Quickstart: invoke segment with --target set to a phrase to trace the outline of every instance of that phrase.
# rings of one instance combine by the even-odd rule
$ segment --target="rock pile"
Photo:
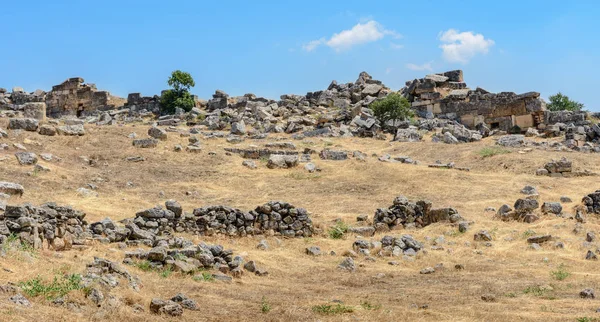
[[[378,98],[387,96],[390,91],[380,81],[374,80],[366,72],[362,72],[354,83],[340,84],[333,81],[326,90],[308,93],[304,96],[289,94],[281,96],[279,101],[258,97],[253,94],[247,94],[243,96],[231,97],[223,91],[217,90],[213,96],[206,104],[206,111],[204,119],[200,123],[212,130],[221,130],[232,124],[233,133],[240,135],[253,132],[300,133],[307,136],[313,135],[311,131],[324,130],[316,135],[333,136],[374,136],[379,127],[371,112],[367,107]]]
[[[404,228],[413,227],[423,227],[433,223],[445,221],[456,223],[462,219],[458,212],[453,208],[444,208],[432,209],[432,202],[425,200],[420,200],[416,202],[410,202],[405,196],[399,196],[394,199],[393,205],[388,208],[381,208],[376,211],[374,217],[374,224],[376,229],[385,231],[396,226],[404,226]]]
[[[538,195],[532,195],[532,198],[523,198],[516,200],[514,205],[514,209],[507,205],[502,205],[498,210],[496,216],[500,219],[504,221],[509,221],[513,220],[522,221],[528,223],[534,222],[540,218],[532,212],[539,207],[539,203],[536,199]]]
[[[553,160],[545,164],[543,169],[539,169],[536,171],[536,175],[548,175],[553,177],[557,177],[570,176],[572,172],[572,161],[571,161],[564,157],[559,160]]]
[[[399,237],[387,236],[383,237],[380,242],[371,242],[362,239],[356,240],[353,244],[353,250],[360,254],[368,256],[371,254],[371,250],[376,250],[378,256],[386,257],[393,256],[391,257],[406,256],[413,257],[424,248],[424,245],[416,240],[410,235],[405,234]]]
[[[183,294],[179,293],[167,301],[156,298],[152,298],[149,308],[152,313],[157,314],[163,314],[171,316],[181,316],[183,313],[183,309],[192,310],[194,311],[199,309],[197,302],[188,298]]]
[[[50,248],[56,250],[66,250],[71,248],[75,245],[84,245],[87,238],[91,238],[91,233],[87,228],[87,224],[84,219],[85,213],[74,209],[69,206],[60,206],[54,203],[47,203],[38,207],[28,204],[19,205],[17,206],[7,205],[2,219],[0,222],[0,239],[3,243],[9,235],[13,234],[19,237],[21,241],[27,243],[37,249],[43,247],[44,243]]]
[[[125,228],[117,227],[108,219],[89,225],[96,238],[106,238],[111,242],[116,242],[128,240],[138,240],[152,246],[157,236],[168,235],[174,232],[185,232],[204,235],[223,234],[231,236],[241,236],[263,234],[281,235],[287,237],[305,237],[312,236],[314,229],[308,212],[302,208],[297,208],[289,203],[278,201],[272,201],[248,212],[225,206],[211,206],[193,209],[193,213],[184,213],[182,208],[176,201],[170,200],[165,203],[166,210],[159,206],[136,213],[135,218],[124,220]]]
[[[584,197],[583,196],[582,202],[586,209],[588,213],[591,213],[600,214],[600,190],[596,190],[595,192],[591,193]]]
[[[224,273],[230,273],[234,276],[238,277],[242,275],[241,271],[244,263],[243,257],[237,256],[233,256],[233,251],[224,249],[222,245],[210,245],[203,243],[195,245],[190,241],[180,237],[165,239],[157,239],[154,243],[152,249],[146,251],[141,249],[134,251],[129,251],[125,253],[125,263],[131,264],[136,260],[147,260],[151,268],[156,269],[162,269],[167,268],[187,274],[191,274],[201,269],[211,269],[215,268]]]
[[[133,289],[137,291],[140,289],[141,284],[139,278],[131,274],[125,269],[118,264],[109,260],[97,257],[94,257],[94,262],[86,264],[86,273],[82,278],[82,283],[84,287],[86,287],[98,284],[108,289],[112,289],[120,284],[119,280],[122,279],[126,280],[129,286]]]
[[[247,213],[231,208],[220,206],[216,206],[204,208],[198,208],[194,210],[194,215],[197,219],[200,233],[210,235],[216,233],[245,236],[247,234],[252,234],[273,233],[288,237],[308,237],[313,235],[313,229],[312,222],[307,211],[303,208],[297,208],[289,203],[278,201],[271,201]]]

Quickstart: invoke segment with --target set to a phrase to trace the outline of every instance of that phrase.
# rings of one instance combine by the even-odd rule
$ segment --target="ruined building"
[[[410,100],[412,106],[420,116],[425,117],[432,116],[457,120],[467,127],[473,128],[482,123],[487,125],[491,129],[509,130],[515,126],[525,129],[529,127],[536,127],[546,121],[546,112],[545,103],[538,92],[530,92],[519,95],[511,92],[491,93],[479,87],[474,90],[469,89],[463,79],[463,73],[460,69],[439,74],[428,75],[424,78],[407,82],[405,87],[400,91]]]
[[[85,84],[82,78],[76,77],[68,79],[60,85],[53,86],[51,91],[47,93],[46,97],[47,113],[48,116],[55,117],[66,115],[70,115],[81,116],[93,111],[100,110],[109,110],[123,105],[127,100],[111,95],[108,91],[98,91],[95,84]]]

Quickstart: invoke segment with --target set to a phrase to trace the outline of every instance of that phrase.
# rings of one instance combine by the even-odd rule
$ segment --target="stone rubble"
[[[376,211],[374,217],[374,225],[377,230],[385,231],[393,228],[397,226],[403,226],[404,228],[413,227],[420,228],[436,222],[445,222],[457,223],[462,219],[459,213],[453,208],[442,208],[432,209],[432,203],[426,200],[420,200],[416,202],[410,202],[405,196],[399,196],[394,199],[393,205],[388,208],[381,208]]]

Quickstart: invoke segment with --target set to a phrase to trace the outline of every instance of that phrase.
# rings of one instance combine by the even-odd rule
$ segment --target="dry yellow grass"
[[[413,262],[399,260],[400,266],[390,266],[386,257],[371,263],[358,257],[359,268],[354,274],[336,270],[344,250],[350,249],[354,236],[341,240],[331,240],[322,235],[307,239],[267,238],[271,250],[259,251],[255,247],[261,237],[240,238],[187,236],[198,242],[219,243],[268,269],[269,277],[259,277],[249,274],[231,283],[193,281],[191,277],[174,274],[167,278],[132,267],[127,268],[142,279],[143,289],[138,293],[119,286],[114,292],[130,304],[139,303],[146,307],[145,313],[133,313],[126,303],[116,308],[94,308],[82,298],[86,308],[79,314],[54,306],[42,298],[33,298],[34,308],[17,308],[0,293],[0,315],[2,321],[72,321],[91,320],[114,321],[166,321],[171,319],[149,314],[147,307],[152,297],[168,298],[181,291],[199,302],[198,312],[185,311],[181,321],[324,321],[333,320],[394,321],[575,321],[577,317],[598,315],[596,301],[579,299],[579,290],[589,287],[600,289],[600,276],[596,262],[585,261],[584,235],[573,235],[574,220],[545,216],[534,224],[508,223],[495,220],[483,209],[512,203],[521,196],[520,189],[527,184],[537,186],[541,201],[557,201],[561,195],[570,196],[576,203],[563,205],[568,214],[584,195],[598,189],[596,177],[556,178],[534,176],[534,170],[551,159],[566,156],[573,160],[575,167],[600,172],[597,155],[536,150],[522,155],[516,151],[483,159],[477,152],[495,143],[491,138],[475,143],[452,146],[427,142],[401,143],[358,138],[328,139],[314,138],[294,142],[301,148],[359,150],[368,154],[367,162],[314,160],[323,172],[308,175],[302,168],[287,170],[270,170],[259,160],[257,171],[242,167],[242,157],[225,155],[223,148],[231,145],[220,139],[202,139],[203,153],[172,152],[174,144],[186,144],[188,139],[173,133],[155,149],[135,149],[127,135],[133,131],[145,138],[148,125],[104,127],[87,126],[87,135],[83,137],[45,137],[25,132],[2,141],[22,143],[27,138],[41,145],[26,145],[30,151],[51,153],[61,158],[61,162],[43,162],[53,171],[30,176],[31,167],[19,166],[13,156],[14,150],[0,152],[10,157],[0,163],[0,180],[21,183],[27,191],[22,199],[11,199],[11,203],[29,202],[39,204],[48,201],[71,205],[86,212],[89,223],[109,216],[114,220],[133,217],[136,211],[176,198],[188,212],[196,207],[220,204],[249,209],[271,200],[284,200],[309,210],[319,227],[327,227],[338,217],[351,224],[359,214],[373,215],[376,208],[389,206],[396,195],[405,195],[412,199],[426,198],[432,201],[435,207],[452,206],[474,223],[466,234],[459,234],[449,224],[436,224],[409,233],[427,245],[428,251]],[[23,281],[39,275],[50,279],[58,271],[83,272],[86,263],[98,256],[121,262],[124,253],[111,245],[94,244],[84,251],[53,252],[41,250],[35,257],[9,256],[0,259],[0,266],[11,271],[0,270],[0,283]],[[554,250],[548,244],[540,251],[529,250],[523,234],[527,230],[551,234],[565,243],[565,250]],[[312,306],[339,300],[355,308],[353,313],[322,315],[312,311]],[[418,165],[378,162],[372,154],[409,155],[422,163]],[[493,248],[473,243],[473,232],[486,228],[494,234]],[[427,164],[438,160],[472,168],[470,172],[427,168]],[[89,183],[98,185],[99,198],[81,198],[74,192]],[[313,258],[304,254],[304,247],[318,245],[325,252],[336,251],[338,255]],[[523,293],[528,286],[550,285],[553,289],[542,296]],[[562,281],[556,280],[549,274],[563,263],[572,275]],[[447,269],[430,275],[420,275],[419,270],[442,262]],[[445,235],[444,251],[429,250],[432,239]],[[598,218],[589,216],[584,231],[599,231]],[[146,161],[135,164],[124,160],[129,156],[144,156]],[[368,310],[360,306],[363,301],[382,306],[377,310]],[[260,312],[263,298],[272,306],[270,313]],[[496,302],[483,302],[480,295],[496,294]],[[86,164],[80,156],[95,160],[95,165]],[[454,270],[454,264],[464,264],[465,270]],[[263,143],[249,140],[238,146]],[[384,278],[373,278],[379,273],[386,273]]]

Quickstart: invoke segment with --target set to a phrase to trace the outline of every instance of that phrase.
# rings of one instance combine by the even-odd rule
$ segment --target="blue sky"
[[[472,88],[479,86],[492,91],[541,91],[543,98],[560,91],[585,104],[589,110],[600,111],[600,104],[596,103],[597,74],[600,69],[600,39],[597,35],[599,28],[600,2],[596,1],[337,1],[100,1],[23,1],[3,2],[0,14],[0,29],[4,31],[0,54],[1,69],[0,87],[22,86],[29,92],[39,88],[47,90],[69,77],[79,76],[103,89],[121,96],[140,91],[143,95],[160,94],[172,69],[189,71],[197,82],[193,93],[207,99],[218,88],[232,95],[248,93],[274,98],[285,93],[301,94],[326,88],[330,81],[353,82],[363,69],[396,91],[407,81],[430,73],[463,68],[467,84]]]

